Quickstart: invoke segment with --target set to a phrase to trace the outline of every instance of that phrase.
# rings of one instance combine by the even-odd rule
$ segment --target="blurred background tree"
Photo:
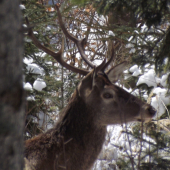
[[[7,1],[3,0],[0,3],[1,12],[0,10],[0,26],[1,24],[0,31],[0,154],[0,170],[22,170],[24,166],[23,152],[24,148],[23,143],[23,138],[24,124],[23,126],[24,118],[24,106],[25,102],[24,97],[23,82],[22,84],[23,75],[22,70],[23,66],[22,62],[23,58],[23,43],[22,22],[21,12],[19,8],[19,0],[15,1],[15,3],[11,0]]]

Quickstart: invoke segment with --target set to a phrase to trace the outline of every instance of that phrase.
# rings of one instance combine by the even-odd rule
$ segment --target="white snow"
[[[130,41],[133,39],[133,36],[132,36],[127,40]],[[127,46],[127,48],[128,48],[128,47]]]
[[[167,82],[166,82],[169,75],[169,73],[164,75],[163,75],[161,79],[161,82],[160,82],[163,87],[166,87],[167,86]]]
[[[52,30],[51,29],[50,25],[49,27],[48,25],[45,30],[48,31]]]
[[[147,68],[151,65],[148,63],[149,64],[145,64],[144,67]]]
[[[19,6],[21,10],[22,10],[26,9],[24,5],[20,4]]]
[[[27,28],[27,25],[25,24],[21,25],[26,28]]]
[[[39,52],[34,54],[37,56],[40,57],[44,57],[48,54],[44,52]]]
[[[127,43],[125,47],[127,48],[131,48],[134,47],[134,44],[130,43],[128,45]]]
[[[36,64],[34,63],[30,64],[28,64],[26,68],[27,68],[28,71],[35,74],[39,74],[42,75],[44,71],[43,69]]]
[[[27,99],[27,101],[35,101],[35,97],[33,96],[28,96]]]
[[[37,31],[33,31],[34,34],[38,34],[38,32]]]
[[[39,118],[37,122],[40,127],[41,127],[45,126],[49,118],[47,114],[46,114],[42,111],[41,111],[37,113],[38,118]]]
[[[111,36],[115,36],[116,35],[112,32],[114,31],[109,30],[109,33],[107,33]]]
[[[139,68],[137,67],[139,66],[135,65],[131,67],[130,67],[129,71],[133,73],[134,72]]]
[[[157,84],[160,84],[161,83],[161,79],[155,76],[155,80]]]
[[[148,27],[144,24],[141,28],[141,32],[146,32],[148,29]]]
[[[141,68],[140,70],[139,67],[136,65],[133,66],[128,70],[134,74],[131,75],[136,77],[140,75],[141,74],[142,74]]]
[[[134,49],[133,47],[129,52],[129,54],[135,53],[136,51],[135,47]]]
[[[32,85],[28,82],[24,85],[24,89],[28,91],[32,91],[33,90]]]
[[[23,61],[26,65],[27,63],[27,65],[32,63],[33,61],[33,59],[31,58],[24,58]]]
[[[33,88],[38,91],[42,91],[42,89],[46,87],[46,83],[43,81],[45,80],[43,80],[39,78],[36,80],[35,81],[33,84]]]
[[[157,111],[157,116],[156,114],[155,118],[159,117],[163,114],[164,114],[166,110],[166,106],[170,104],[170,95],[166,96],[168,95],[166,95],[167,91],[166,89],[163,89],[159,87],[155,88],[154,87],[153,93],[157,95],[153,97],[152,96],[151,104]]]
[[[151,68],[148,72],[143,75],[139,77],[137,84],[137,86],[141,84],[147,84],[149,88],[150,87],[153,86],[154,87],[158,86],[157,85],[155,77],[156,75],[154,70],[152,69]]]
[[[127,156],[133,154],[135,159],[138,159],[138,155],[139,155],[141,151],[140,152],[141,148],[143,152],[146,151],[152,147],[147,143],[150,142],[151,142],[155,144],[157,143],[151,138],[144,133],[143,133],[142,137],[145,141],[142,142],[142,146],[140,142],[140,141],[136,139],[130,135],[127,134],[126,131],[132,131],[130,127],[136,124],[132,123],[130,124],[124,125],[120,125],[108,126],[107,129],[108,133],[106,137],[106,141],[99,156],[97,161],[95,163],[93,170],[97,170],[100,169],[102,170],[106,168],[106,169],[111,170],[109,167],[110,164],[116,166],[116,162],[119,158],[128,159]],[[119,148],[121,147],[122,149]]]
[[[142,73],[140,69],[138,69],[131,75],[137,77],[138,76]]]
[[[164,64],[167,65],[169,61],[169,58],[168,57],[164,59]]]

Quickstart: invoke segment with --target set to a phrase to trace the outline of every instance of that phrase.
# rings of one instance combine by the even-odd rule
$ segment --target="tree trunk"
[[[22,66],[23,44],[23,38],[21,28],[21,13],[19,7],[19,0],[14,1],[12,0],[0,0],[0,61],[0,170],[23,170],[23,132],[24,104],[23,95],[22,72]]]

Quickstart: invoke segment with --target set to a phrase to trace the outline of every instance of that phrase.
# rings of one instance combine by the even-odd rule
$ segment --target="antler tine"
[[[104,69],[103,69],[105,66],[106,62],[106,58],[105,58],[102,63],[98,66],[96,68],[96,72],[101,71],[99,70],[104,71]]]
[[[40,49],[50,55],[55,59],[64,67],[67,69],[71,70],[72,71],[83,75],[87,75],[89,72],[86,70],[80,69],[70,65],[65,62],[62,57],[62,50],[60,50],[60,51],[56,53],[47,48],[40,43],[34,35],[32,29],[30,28],[28,32],[28,36],[32,39],[33,43]],[[29,27],[29,22],[27,17],[25,18],[26,20],[26,22]]]
[[[86,54],[84,52],[84,46],[86,39],[87,38],[80,40],[78,39],[69,33],[65,27],[64,23],[63,23],[61,14],[59,8],[60,5],[58,4],[56,5],[55,6],[55,7],[57,10],[59,23],[62,30],[66,37],[67,37],[75,43],[83,60],[92,68],[94,68],[94,67],[93,63],[88,60]]]
[[[102,69],[103,72],[109,65],[113,60],[114,58],[114,48],[112,46],[112,54],[110,58],[107,62]]]

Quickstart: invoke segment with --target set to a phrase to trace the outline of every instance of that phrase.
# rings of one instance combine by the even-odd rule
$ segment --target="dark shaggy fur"
[[[95,116],[93,110],[89,108],[81,98],[75,93],[70,102],[61,114],[62,116],[58,122],[55,127],[49,130],[44,134],[42,134],[30,140],[26,141],[26,145],[25,156],[29,161],[31,166],[37,170],[62,170],[65,168],[68,170],[85,170],[90,169],[96,159],[96,157],[99,153],[102,147],[105,137],[106,131],[106,127],[97,127],[94,120]]]

